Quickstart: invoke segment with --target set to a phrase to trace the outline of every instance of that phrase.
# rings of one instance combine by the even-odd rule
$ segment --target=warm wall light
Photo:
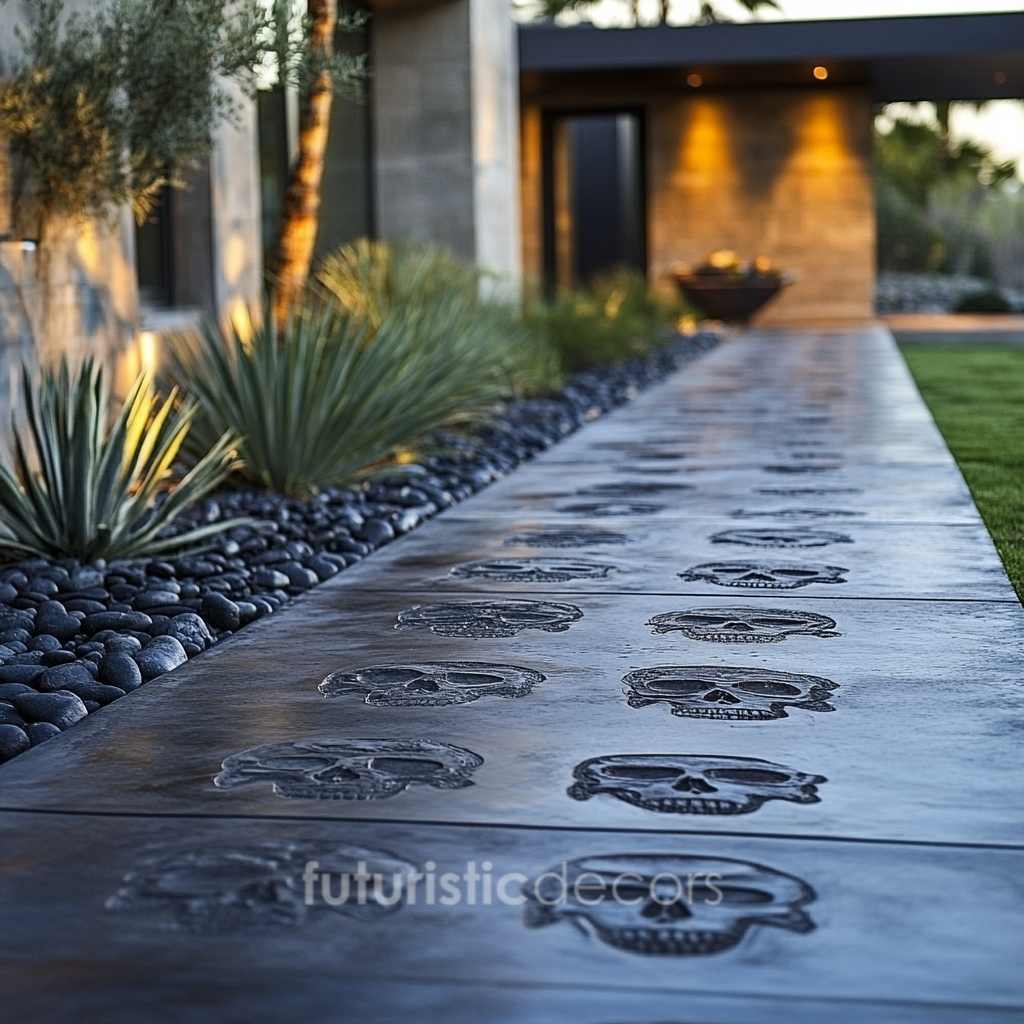
[[[703,84],[703,77],[698,73],[689,73],[686,79],[688,85],[692,88],[700,88]]]
[[[829,76],[829,70],[825,67],[820,65],[814,67],[812,73],[815,79],[819,81],[823,81],[827,80]]]
[[[138,336],[139,363],[141,371],[147,373],[155,373],[158,365],[157,336],[153,331],[141,331]]]

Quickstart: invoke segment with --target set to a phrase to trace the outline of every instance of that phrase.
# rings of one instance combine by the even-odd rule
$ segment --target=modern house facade
[[[875,253],[871,138],[876,106],[896,100],[1024,97],[1024,13],[617,30],[514,23],[507,0],[376,0],[365,33],[339,35],[338,44],[368,54],[371,74],[364,98],[335,103],[318,249],[321,253],[360,236],[433,241],[498,273],[509,292],[573,285],[614,264],[635,265],[658,287],[669,287],[672,269],[721,248],[770,259],[797,279],[767,315],[772,322],[861,319],[872,315]],[[294,95],[266,92],[238,122],[220,129],[211,158],[186,191],[170,193],[146,226],[137,229],[127,213],[111,224],[71,225],[48,269],[57,285],[59,336],[81,350],[130,353],[129,368],[146,359],[155,334],[208,312],[231,317],[262,300],[264,251],[273,235],[295,138],[297,109]],[[0,199],[0,327],[5,348],[0,380],[26,351],[35,253],[11,228],[8,205]],[[0,33],[7,44],[18,16],[17,4],[0,6]],[[0,158],[0,198],[4,192],[4,160]]]
[[[872,156],[873,118],[879,105],[896,101],[1024,98],[1024,14],[734,24],[692,28],[661,27],[617,30],[529,25],[520,27],[523,262],[526,278],[566,286],[595,271],[592,225],[602,216],[620,240],[619,251],[599,252],[599,261],[634,263],[657,286],[670,287],[673,267],[697,263],[714,250],[729,249],[746,258],[765,257],[795,278],[793,286],[764,313],[765,322],[863,319],[872,316],[875,272],[875,219]],[[608,167],[636,169],[609,176]],[[622,229],[640,217],[640,230]]]
[[[516,292],[520,275],[518,188],[518,89],[515,29],[506,0],[379,0],[363,33],[339,32],[337,44],[367,54],[371,73],[362,98],[340,97],[334,105],[330,147],[326,160],[319,254],[362,236],[430,240],[497,272]],[[265,251],[274,233],[297,132],[298,107],[295,95],[267,92],[217,132],[210,161],[191,176],[189,189],[168,191],[144,226],[136,226],[128,210],[108,223],[73,224],[49,245],[50,337],[62,339],[61,349],[121,360],[125,380],[152,358],[158,334],[195,322],[201,315],[238,316],[263,300]],[[0,417],[13,394],[13,371],[22,360],[58,354],[37,352],[39,260],[32,239],[21,237],[12,221],[5,150],[0,145]],[[23,9],[17,3],[0,6],[0,49],[11,53]],[[70,0],[70,5],[86,11],[91,0]]]

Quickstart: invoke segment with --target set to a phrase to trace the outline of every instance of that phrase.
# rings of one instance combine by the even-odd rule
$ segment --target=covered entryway
[[[609,184],[619,165],[620,149],[605,150],[606,170],[587,164],[582,185],[566,152],[599,154],[595,124],[610,111],[632,111],[641,127],[642,148],[633,163],[643,173],[634,209],[644,209],[644,264],[653,285],[670,289],[673,267],[698,263],[711,251],[728,248],[747,260],[763,256],[797,280],[768,310],[763,322],[786,323],[864,319],[873,316],[875,281],[875,191],[872,161],[873,119],[878,105],[897,101],[990,99],[1024,97],[1024,14],[927,17],[735,24],[694,28],[654,27],[623,30],[537,25],[520,26],[523,253],[525,278],[553,286],[580,282],[580,243],[588,237],[586,183],[601,182],[609,211],[616,212],[622,193]],[[618,236],[613,215],[608,233],[582,259],[604,261]],[[596,120],[570,132],[571,145],[552,125],[584,125],[580,115],[590,111]],[[633,253],[618,241],[620,258]]]

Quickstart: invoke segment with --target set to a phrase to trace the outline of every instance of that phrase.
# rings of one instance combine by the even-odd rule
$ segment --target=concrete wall
[[[210,160],[210,215],[209,226],[213,268],[213,311],[221,316],[237,318],[260,305],[263,282],[262,232],[257,110],[254,102],[239,103],[241,114],[234,122],[221,125],[216,133]]]
[[[875,212],[871,162],[872,107],[864,91],[821,88],[759,92],[642,94],[619,88],[574,95],[570,88],[523,101],[521,185],[523,217],[522,261],[527,280],[540,280],[543,268],[541,128],[542,110],[617,106],[644,109],[647,123],[648,261],[650,279],[656,287],[672,288],[669,275],[675,263],[696,263],[717,248],[731,248],[744,257],[767,256],[800,280],[762,315],[764,323],[871,317],[875,274]]]
[[[518,68],[515,32],[508,0],[472,0],[470,11],[470,50],[472,57],[472,115],[476,257],[479,266],[497,271],[506,277],[511,290],[518,292],[521,279],[518,185],[519,144]]]
[[[426,240],[446,245],[461,257],[501,273],[516,289],[520,275],[518,201],[516,179],[518,160],[517,76],[514,33],[507,0],[452,0],[423,9],[378,11],[373,20],[373,79],[376,228],[380,238]]]

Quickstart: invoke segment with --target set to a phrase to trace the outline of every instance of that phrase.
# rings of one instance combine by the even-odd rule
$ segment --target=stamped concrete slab
[[[893,422],[889,417],[874,426],[851,413],[843,417],[833,408],[827,413],[782,417],[754,414],[747,416],[678,413],[670,417],[644,417],[644,432],[636,430],[640,423],[618,412],[535,459],[538,465],[642,459],[647,452],[666,460],[672,457],[701,462],[744,464],[761,453],[781,461],[805,450],[840,451],[845,462],[872,464],[905,463],[935,464],[948,462],[948,454],[940,437],[923,417],[905,418]],[[860,425],[854,433],[843,425],[847,419]]]
[[[676,458],[709,463],[744,464],[760,453],[781,461],[806,449],[841,450],[845,462],[870,464],[946,464],[949,457],[943,442],[924,411],[916,416],[886,417],[873,424],[860,410],[840,410],[830,406],[827,411],[775,416],[758,409],[711,412],[687,411],[684,406],[671,415],[644,415],[642,423],[622,410],[593,425],[582,435],[577,435],[536,458],[540,466],[578,462],[642,460],[647,452],[660,459]]]
[[[92,992],[93,1003],[117,1015],[120,984],[133,973],[182,1010],[244,978],[294,978],[321,1003],[332,993],[343,1007],[348,981],[390,987],[397,979],[438,985],[595,986],[632,993],[648,1011],[648,992],[750,999],[968,1004],[984,1012],[1024,1007],[1018,910],[1024,851],[719,837],[674,837],[551,830],[417,827],[342,823],[97,817],[86,826],[80,817],[5,815],[0,820],[5,865],[0,898],[10,908],[0,942],[5,1011],[31,1019],[34,993],[20,979],[27,975],[49,992]],[[339,905],[327,905],[307,864],[316,861]],[[359,901],[351,880],[361,865],[372,900]],[[283,984],[274,997],[287,1020],[293,986]],[[671,878],[689,889],[689,901],[664,895]],[[40,894],[32,907],[23,899],[26,891]],[[723,897],[713,903],[712,881]]]
[[[244,966],[198,977],[187,971],[189,986],[185,991],[173,976],[136,973],[118,979],[115,999],[110,988],[77,988],[72,1003],[64,986],[40,988],[32,979],[17,975],[4,987],[11,1005],[29,1004],[36,1018],[54,1024],[92,1020],[155,1024],[188,1020],[190,1024],[224,1024],[226,1004],[245,1024],[279,1024],[284,1019],[316,1023],[343,1020],[369,1024],[407,1024],[411,1021],[443,1021],[447,1024],[571,1024],[709,1024],[822,1024],[862,1024],[866,1020],[898,1024],[1004,1024],[1020,1019],[1017,1009],[962,1004],[952,1005],[894,1002],[841,1001],[784,997],[736,996],[689,991],[685,995],[648,987],[643,993],[596,983],[584,986],[396,980],[378,981],[319,979],[313,984],[302,964],[261,963],[258,976]]]
[[[30,992],[32,1008],[49,1023],[102,1018],[106,1023],[180,1021],[185,1015],[191,1024],[222,1024],[226,1000],[248,1024],[280,1024],[282,1016],[307,1022],[335,1022],[343,1006],[345,1019],[367,1024],[407,1024],[411,1021],[444,1021],[448,1024],[571,1024],[709,1024],[822,1024],[863,1024],[864,1020],[901,1024],[1003,1024],[1020,1019],[1014,1008],[893,1002],[841,1001],[785,997],[733,996],[691,991],[680,993],[649,988],[642,993],[596,984],[579,986],[457,982],[438,983],[389,979],[387,984],[345,978],[343,988],[327,983],[312,985],[300,965],[264,965],[258,978],[243,969],[236,974],[195,980],[186,994],[169,978],[129,977],[120,982],[115,1006],[108,991],[77,991],[73,1008],[62,991],[31,992],[26,983],[16,980],[18,999]]]
[[[66,736],[19,757],[0,776],[0,804],[6,808],[510,823],[671,831],[742,832],[956,842],[1024,843],[1024,800],[1016,735],[1024,710],[1020,673],[1024,612],[1010,605],[809,600],[790,597],[778,602],[555,594],[550,601],[579,615],[551,633],[494,594],[488,608],[461,597],[441,617],[422,619],[411,609],[438,604],[426,595],[367,594],[340,587],[321,591],[256,634],[245,634],[93,716]],[[403,612],[407,622],[427,621],[432,628],[394,629]]]
[[[529,473],[515,473],[496,483],[474,499],[482,517],[542,515],[560,519],[569,514],[556,511],[568,503],[604,496],[665,506],[648,514],[657,519],[702,516],[729,517],[740,510],[782,511],[801,507],[839,513],[849,509],[857,514],[853,518],[886,521],[978,524],[980,519],[968,489],[959,473],[931,472],[920,467],[894,466],[865,471],[863,467],[825,476],[774,473],[758,468],[756,472],[710,470],[682,462],[658,461],[584,464],[573,467],[531,465]]]
[[[581,435],[539,457],[538,465],[605,460],[619,440],[642,449],[645,445],[666,448],[691,459],[715,459],[737,463],[757,451],[766,452],[793,442],[825,441],[842,449],[846,463],[920,463],[952,465],[940,436],[892,342],[885,331],[791,335],[775,342],[756,333],[722,345],[703,359],[647,393],[642,401],[625,407]]]
[[[1021,613],[956,469],[887,334],[864,332],[747,337],[725,346],[473,501],[274,616],[3,767],[0,784],[0,1006],[18,1019],[326,1019],[538,1022],[990,1021],[1019,1018],[1024,1005],[1019,917],[1024,798],[1019,783]],[[399,900],[306,904],[304,877],[312,860],[339,883],[362,865],[403,882]],[[527,903],[468,896],[470,866]],[[428,899],[417,873],[455,875],[455,900]],[[593,892],[611,876],[649,890],[634,903]],[[549,900],[552,878],[589,879],[569,900]],[[566,503],[665,504],[665,508],[586,511]],[[665,884],[685,877],[692,900],[663,900]],[[676,485],[672,503],[635,481]]]
[[[502,592],[524,595],[566,590],[581,593],[649,593],[771,598],[794,592],[810,597],[1017,601],[985,526],[863,522],[791,521],[783,516],[771,522],[730,519],[676,519],[657,515],[678,500],[673,492],[642,494],[636,499],[592,492],[554,503],[555,514],[524,519],[444,517],[347,572],[346,584],[366,590],[399,590],[445,594]],[[551,551],[533,543],[538,532],[554,523],[583,529],[588,540],[596,529],[625,535],[628,542]]]

